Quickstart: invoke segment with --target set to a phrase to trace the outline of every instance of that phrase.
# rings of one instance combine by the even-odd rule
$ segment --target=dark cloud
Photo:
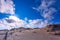
[[[4,19],[9,23],[14,23],[15,21],[16,20],[8,19]]]

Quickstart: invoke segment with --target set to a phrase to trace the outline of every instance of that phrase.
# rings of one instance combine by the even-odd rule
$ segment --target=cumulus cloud
[[[25,17],[26,20],[19,19],[18,17],[14,16],[9,16],[9,18],[5,18],[0,20],[0,30],[3,29],[9,29],[9,30],[13,28],[17,28],[21,27],[28,28],[41,28],[45,27],[48,23],[47,20],[44,20],[44,21],[40,19],[30,20],[29,20],[26,18]],[[15,19],[16,19],[16,20],[15,21]],[[28,21],[28,22],[27,23],[27,21]]]
[[[14,14],[15,7],[14,9],[14,6],[16,5],[14,5],[12,0],[0,0],[0,12],[3,13],[10,14]]]
[[[26,23],[27,18],[25,18],[25,20],[20,19],[16,16],[13,15],[17,15],[15,13],[15,7],[14,9],[15,4],[14,6],[13,0],[0,0],[0,13],[8,14],[12,14],[7,18],[0,19],[0,29],[10,29],[14,28],[23,27]]]
[[[15,16],[10,16],[9,18],[5,18],[1,20],[0,21],[0,30],[1,28],[4,29],[10,29],[14,28],[23,27],[25,25],[25,21],[20,19]]]
[[[29,20],[29,24],[26,25],[26,27],[31,28],[43,28],[47,26],[45,25],[49,25],[47,20],[44,20],[44,21],[40,19],[35,19],[37,20]]]

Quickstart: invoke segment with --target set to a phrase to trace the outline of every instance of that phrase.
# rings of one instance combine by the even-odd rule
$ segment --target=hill
[[[46,28],[44,28],[48,33],[56,35],[60,35],[60,24],[50,24],[49,26],[48,24]]]
[[[22,28],[16,28],[9,30],[1,30],[0,33],[0,40],[60,40],[60,36],[56,36],[56,35],[60,35],[60,24],[50,24],[52,25],[47,25],[47,27],[45,28],[36,28],[32,29],[30,28],[26,28],[20,27]],[[51,35],[52,34],[54,35]]]

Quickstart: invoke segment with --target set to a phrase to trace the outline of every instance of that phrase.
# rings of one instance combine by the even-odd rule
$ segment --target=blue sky
[[[32,9],[32,8],[34,5],[34,0],[17,0],[19,1],[14,0],[15,4],[15,6],[16,10],[15,10],[17,15],[21,18],[23,19],[23,18],[27,17],[29,19],[37,19],[41,18],[39,13],[37,12],[35,12],[37,11]]]
[[[41,0],[36,0],[38,1],[34,0],[14,0],[16,10],[15,11],[18,16],[22,19],[24,19],[26,17],[29,19],[43,19],[43,17],[39,14],[41,13],[35,10],[31,8],[33,7],[37,7],[41,4]],[[60,1],[58,0],[54,0],[56,1],[55,4],[51,5],[53,6],[50,6],[56,8],[57,12],[54,14],[52,15],[56,18],[53,19],[54,24],[55,22],[58,23],[60,22],[60,7],[59,9],[60,5]]]
[[[50,24],[50,23],[60,23],[60,1],[59,0],[1,0],[1,3],[0,3],[0,25],[1,25],[1,29],[6,29],[4,26],[8,25],[7,27],[8,27],[8,30],[12,26],[13,29],[15,25],[15,27],[24,25],[23,27],[31,27],[31,28],[34,28],[34,25],[35,27],[39,27],[39,28],[42,27],[42,25],[44,25],[44,24]],[[9,21],[10,23],[8,23]],[[19,22],[21,22],[20,24]],[[2,25],[4,25],[3,27]],[[13,24],[13,25],[10,24]],[[21,25],[21,24],[23,24]],[[6,7],[5,7],[6,6]],[[15,19],[14,19],[15,18]],[[13,21],[13,22],[12,21]],[[15,24],[16,23],[16,24]],[[19,24],[19,25],[18,25]],[[9,26],[9,27],[8,27]]]

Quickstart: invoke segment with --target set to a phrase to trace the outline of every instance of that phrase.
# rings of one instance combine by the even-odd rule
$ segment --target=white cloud
[[[16,21],[20,21],[20,19],[18,17],[14,16],[9,16],[9,19],[12,19]]]
[[[20,19],[16,16],[12,15],[16,13],[15,12],[14,9],[15,11],[14,5],[12,0],[5,0],[7,1],[3,0],[0,0],[1,1],[0,6],[0,12],[3,13],[12,14],[7,18],[1,19],[0,22],[0,29],[9,29],[21,27],[32,28],[37,28],[35,27],[42,28],[49,24],[48,20],[37,19],[33,20],[28,20],[28,18],[25,18],[25,20]],[[42,16],[46,19],[54,18],[51,16],[56,10],[56,9],[49,6],[53,5],[51,4],[55,2],[53,1],[52,0],[48,2],[49,1],[44,0],[42,1],[40,6],[38,6],[38,8],[33,7],[33,9],[35,9],[42,13],[41,16]],[[49,7],[49,8],[48,9],[48,7]]]
[[[46,24],[47,26],[47,23],[50,24],[53,22],[50,20],[54,19],[54,18],[53,14],[58,11],[53,7],[52,8],[52,4],[53,6],[56,1],[54,0],[41,0],[41,3],[37,8],[33,7],[33,9],[38,10],[36,11],[40,12],[40,14],[44,19],[45,20],[41,22],[41,26],[43,26],[43,23],[45,25]],[[50,21],[50,22],[49,23],[49,21]]]
[[[15,11],[14,5],[12,0],[0,0],[0,12],[3,13],[10,14],[14,14],[14,9]]]
[[[41,0],[41,4],[36,8],[34,7],[32,8],[40,12],[40,15],[44,18],[49,20],[53,19],[53,15],[52,17],[53,13],[55,13],[57,10],[54,8],[50,6],[52,5],[56,2],[53,0]]]
[[[5,18],[1,20],[0,21],[0,29],[9,29],[14,28],[23,27],[25,25],[25,21],[18,18],[19,17],[13,16],[8,17],[10,18]]]
[[[44,21],[40,19],[36,19],[34,20],[29,20],[29,24],[26,25],[26,27],[31,28],[43,28],[47,26],[49,24],[47,20],[44,20]]]
[[[55,11],[56,13],[56,9],[54,8],[50,8],[45,10],[44,11],[42,15],[44,18],[50,20],[54,18],[52,15],[54,14]]]
[[[41,3],[37,8],[33,7],[32,8],[38,11],[39,13],[40,11],[40,15],[44,18],[44,21],[40,21],[42,22],[38,25],[36,26],[43,27],[47,27],[45,26],[52,23],[52,21],[50,20],[54,19],[53,14],[58,11],[53,7],[52,8],[52,4],[53,6],[56,1],[54,0],[41,0]]]
[[[26,22],[26,20],[22,20],[15,16],[10,16],[9,18],[5,18],[0,20],[0,29],[9,29],[22,27],[29,28],[38,28],[36,27],[41,28],[42,28],[46,26],[48,24],[47,20],[44,20],[44,21],[40,19],[31,20],[27,20]],[[11,17],[12,17],[12,18],[11,19]],[[16,19],[16,20],[15,21],[15,19]],[[27,23],[27,21],[28,21],[28,22]]]

